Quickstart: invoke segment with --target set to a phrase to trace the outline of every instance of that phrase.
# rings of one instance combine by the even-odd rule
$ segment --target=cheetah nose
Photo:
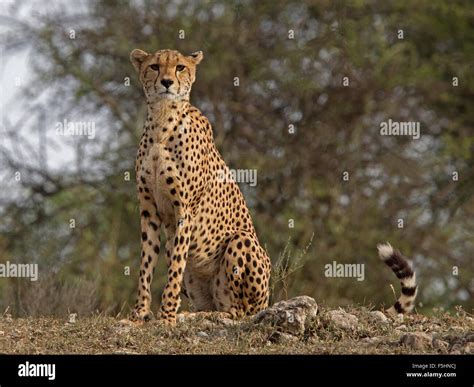
[[[167,89],[173,84],[173,80],[167,79],[163,79],[162,81],[161,79],[161,84],[167,88]]]

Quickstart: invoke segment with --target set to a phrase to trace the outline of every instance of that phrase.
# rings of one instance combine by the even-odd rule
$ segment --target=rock
[[[197,336],[201,338],[209,338],[209,334],[203,331],[199,331],[196,333],[196,337]]]
[[[462,354],[463,348],[462,344],[460,343],[457,343],[453,344],[449,351],[450,355],[451,354],[459,355]]]
[[[269,336],[268,341],[272,343],[281,344],[285,344],[298,341],[298,339],[296,336],[286,333],[278,331],[275,331]]]
[[[221,324],[225,326],[233,326],[239,324],[239,321],[228,318],[222,318],[220,321]]]
[[[132,327],[131,325],[118,324],[111,329],[117,334],[127,334],[131,331]]]
[[[464,354],[468,354],[473,355],[474,353],[474,342],[468,342],[465,346],[462,351]]]
[[[449,349],[449,353],[452,354],[474,354],[474,342],[467,341],[467,343],[464,338],[459,338],[455,340],[457,341],[451,343],[451,347]]]
[[[253,322],[258,323],[269,324],[273,326],[278,327],[281,332],[295,335],[299,335],[303,334],[312,318],[316,317],[318,310],[318,306],[313,298],[306,296],[299,296],[289,300],[281,301],[275,304],[267,309],[260,312],[255,316]]]
[[[404,345],[411,348],[416,350],[420,350],[426,348],[432,347],[432,337],[424,332],[413,332],[411,333],[407,333],[403,335],[400,339],[399,344]]]
[[[352,330],[356,329],[359,321],[357,317],[342,310],[335,310],[327,312],[332,323],[337,327],[343,329]]]
[[[385,323],[384,324],[389,322],[389,320],[382,311],[373,311],[369,313],[369,315],[371,320],[381,323]]]
[[[404,324],[401,325],[394,328],[395,330],[404,331],[407,329],[407,326]]]
[[[74,324],[76,323],[77,313],[70,313],[68,317],[68,323],[70,324]]]
[[[401,313],[393,315],[392,316],[394,321],[400,323],[402,323],[404,321],[405,317],[405,315]]]
[[[361,340],[361,344],[369,346],[373,345],[377,345],[383,342],[384,342],[385,339],[382,337],[366,337]]]
[[[217,335],[215,336],[223,337],[227,336],[227,332],[228,333],[226,329],[220,329],[222,330],[218,330],[215,334]]]
[[[434,338],[432,342],[433,348],[443,353],[447,353],[448,351],[449,343],[443,340],[436,338]]]

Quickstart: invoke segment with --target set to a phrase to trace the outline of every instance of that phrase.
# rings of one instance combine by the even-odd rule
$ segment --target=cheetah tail
[[[400,296],[393,306],[386,311],[389,313],[410,313],[414,307],[414,303],[417,293],[416,274],[406,258],[398,250],[394,250],[392,246],[388,243],[378,245],[378,252],[379,256],[392,270],[400,280],[402,288]]]

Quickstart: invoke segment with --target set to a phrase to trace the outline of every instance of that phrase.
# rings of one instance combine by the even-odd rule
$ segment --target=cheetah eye
[[[153,64],[149,66],[151,67],[150,68],[155,71],[159,71],[159,65],[157,64]]]
[[[183,71],[185,68],[185,66],[183,65],[177,65],[176,68],[177,71]]]

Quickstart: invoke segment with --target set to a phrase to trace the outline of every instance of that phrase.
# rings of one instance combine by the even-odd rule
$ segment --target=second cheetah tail
[[[393,306],[386,311],[390,313],[410,313],[414,307],[414,303],[417,293],[416,274],[406,258],[398,250],[394,250],[392,246],[388,243],[378,245],[378,252],[379,256],[392,270],[400,280],[402,288],[400,296]]]

